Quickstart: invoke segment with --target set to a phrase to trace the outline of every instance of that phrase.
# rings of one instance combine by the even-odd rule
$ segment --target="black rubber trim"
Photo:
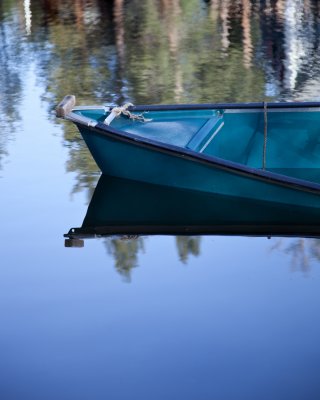
[[[234,236],[258,236],[269,237],[273,236],[286,237],[305,237],[320,238],[320,230],[319,226],[290,226],[245,225],[232,225],[228,226],[220,225],[205,226],[201,225],[179,225],[175,226],[169,225],[111,225],[109,226],[78,228],[71,228],[68,233],[64,234],[64,238],[77,239],[95,238],[98,237],[120,235],[199,235]]]

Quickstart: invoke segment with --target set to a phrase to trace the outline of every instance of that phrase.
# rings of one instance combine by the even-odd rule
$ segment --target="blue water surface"
[[[249,53],[244,51],[235,34],[246,23],[230,11],[226,20],[222,2],[203,2],[175,2],[175,21],[170,10],[162,15],[165,26],[178,26],[183,41],[189,36],[184,24],[196,16],[202,24],[187,52],[185,42],[175,43],[177,32],[172,30],[168,46],[156,24],[155,11],[150,2],[129,2],[119,15],[119,1],[111,2],[115,17],[111,18],[101,1],[88,2],[82,11],[67,2],[69,12],[59,2],[45,13],[39,4],[5,0],[0,7],[0,27],[6,46],[0,44],[0,60],[3,69],[1,94],[0,145],[0,400],[101,400],[150,400],[240,400],[316,400],[320,398],[320,321],[318,312],[320,301],[320,245],[317,239],[295,238],[264,238],[208,236],[198,237],[153,236],[134,239],[103,238],[86,240],[83,248],[65,248],[63,235],[73,226],[80,226],[85,215],[99,172],[74,128],[57,121],[52,113],[58,96],[70,90],[80,96],[81,102],[104,101],[101,97],[122,99],[137,91],[137,100],[147,100],[147,82],[151,85],[150,96],[173,102],[177,100],[206,100],[206,89],[199,96],[196,81],[182,84],[177,77],[193,75],[183,62],[189,56],[189,68],[195,66],[194,77],[213,89],[213,84],[197,63],[200,58],[197,40],[208,46],[208,38],[220,60],[211,72],[222,73],[221,68],[229,73],[226,86],[219,86],[221,100],[232,98],[238,101],[235,81],[240,71],[245,70],[243,79],[251,84],[246,97],[271,96],[273,100],[303,98],[314,99],[311,82],[318,82],[317,70],[311,67],[317,64],[317,52],[308,48],[298,57],[297,76],[287,74],[284,82],[270,71],[263,40],[273,22],[279,31],[280,20],[266,14],[259,32],[257,2],[236,2],[241,17],[249,4],[252,39]],[[146,35],[169,54],[167,67],[150,83],[148,72],[158,65],[158,59],[152,61],[144,54],[145,78],[136,55],[140,55],[142,36]],[[149,12],[149,19],[140,21],[141,32],[136,33],[136,53],[121,53],[121,34],[131,36],[133,6],[138,7],[137,20]],[[286,55],[293,51],[288,44],[306,39],[301,33],[307,22],[301,17],[297,24],[298,35],[292,39],[290,35],[290,7],[298,7],[297,2],[289,1],[282,20],[287,40]],[[69,76],[60,75],[62,57],[78,57],[78,45],[88,49],[89,58],[71,69]],[[177,86],[175,93],[163,89],[165,73],[175,69]],[[92,70],[101,79],[94,91],[84,85],[87,78],[90,83]],[[125,57],[132,65],[132,70],[112,68]],[[61,33],[74,31],[71,42],[61,38]],[[214,35],[221,30],[229,33],[227,49],[224,36]],[[311,9],[309,28],[315,23],[317,14]],[[104,48],[99,42],[99,52],[92,38],[102,37]],[[100,25],[109,35],[94,36]],[[303,59],[308,56],[311,61],[309,70]],[[121,24],[121,14],[125,30],[111,24]],[[200,52],[205,67],[207,53]],[[139,82],[134,75],[135,69],[140,70]],[[309,39],[317,34],[310,28]],[[180,72],[172,67],[181,64]],[[50,59],[53,50],[57,58]]]

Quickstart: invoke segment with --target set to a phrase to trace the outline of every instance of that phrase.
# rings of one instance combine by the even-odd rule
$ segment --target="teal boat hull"
[[[275,205],[279,204],[296,205],[313,208],[320,208],[320,191],[309,189],[300,189],[298,184],[290,183],[270,179],[271,174],[253,170],[245,171],[222,164],[211,162],[204,157],[194,157],[189,153],[182,153],[162,147],[158,147],[128,138],[102,134],[94,128],[89,129],[79,126],[80,131],[90,151],[103,174],[128,179],[146,182],[176,188],[186,189],[227,196],[266,201]]]

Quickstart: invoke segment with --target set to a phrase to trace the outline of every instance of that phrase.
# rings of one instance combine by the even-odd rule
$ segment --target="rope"
[[[263,170],[267,169],[266,168],[266,158],[267,140],[267,123],[268,125],[267,116],[267,104],[268,103],[264,102],[264,137],[263,154]]]
[[[133,104],[131,103],[127,103],[122,106],[114,107],[109,115],[104,122],[109,125],[113,119],[120,116],[121,115],[123,115],[133,120],[142,122],[146,122],[151,121],[151,119],[147,119],[142,115],[144,114],[134,114],[129,111],[128,108],[133,106]]]

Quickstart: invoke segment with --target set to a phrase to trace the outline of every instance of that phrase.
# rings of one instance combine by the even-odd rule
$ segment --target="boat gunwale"
[[[171,111],[184,110],[217,109],[241,110],[252,109],[262,109],[262,112],[265,107],[268,109],[279,109],[316,108],[320,108],[320,102],[312,101],[314,102],[259,102],[237,103],[213,103],[185,104],[143,105],[130,106],[128,109],[130,111],[135,111],[139,112],[144,111]]]
[[[161,142],[114,128],[101,122],[97,122],[89,118],[79,116],[72,111],[65,117],[76,124],[99,134],[107,136],[114,140],[129,142],[137,146],[151,148],[152,150],[199,162],[242,175],[254,177],[261,180],[274,183],[278,185],[316,194],[320,194],[320,184],[309,181],[288,176],[265,170],[255,168],[214,156],[210,156],[185,148]],[[184,110],[217,109],[237,109],[241,110],[248,109],[263,109],[267,104],[267,108],[274,109],[288,109],[292,108],[297,109],[316,108],[320,108],[320,102],[288,102],[286,103],[223,103],[191,104],[159,105],[142,105],[129,107],[129,111],[149,111]],[[87,106],[82,106],[80,109],[85,110]],[[80,111],[75,108],[74,111]]]

